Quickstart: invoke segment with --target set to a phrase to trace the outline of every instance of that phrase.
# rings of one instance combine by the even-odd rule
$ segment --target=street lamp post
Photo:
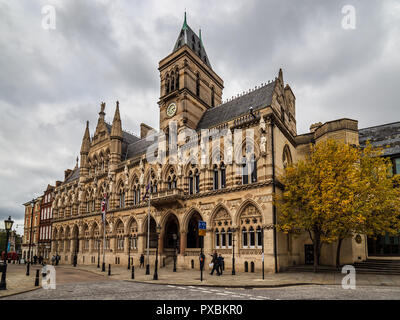
[[[177,240],[177,236],[174,232],[173,236],[174,244],[174,254],[173,259],[174,263],[173,272],[174,272],[178,271],[176,269],[176,262],[177,258],[176,254]]]
[[[7,221],[6,219],[4,222],[6,231],[6,235],[5,254],[3,264],[2,276],[1,277],[0,290],[6,290],[6,278],[7,264],[6,259],[7,261],[7,251],[9,236],[9,232],[11,229],[14,221],[12,221],[10,215]]]
[[[159,240],[159,236],[161,228],[161,227],[158,223],[157,228],[157,243],[156,252],[155,265],[155,269],[153,277],[153,280],[158,280],[158,269],[157,271],[158,265],[158,252]]]
[[[265,276],[264,275],[264,228],[262,228],[262,278],[263,280]]]
[[[98,259],[97,259],[98,261],[97,268],[100,268],[100,239],[97,239],[96,242],[97,242],[98,250]]]
[[[132,235],[130,234],[128,238],[129,239],[128,246],[128,265],[127,269],[130,270],[130,259],[131,245]]]
[[[232,275],[235,275],[235,231],[236,231],[234,227],[232,230],[232,241],[233,247],[232,245],[233,249],[232,262]]]
[[[29,259],[28,260],[27,267],[26,276],[29,276],[30,272],[31,254],[32,256],[31,250],[32,240],[33,222],[33,216],[35,200],[33,198],[31,202],[32,207],[31,214],[31,221],[30,234],[30,238],[28,251],[28,255]]]

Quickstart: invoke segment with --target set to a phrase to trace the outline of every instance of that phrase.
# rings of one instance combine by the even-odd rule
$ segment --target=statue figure
[[[129,174],[127,165],[126,164],[124,168],[125,182],[125,187],[127,187],[129,183]]]
[[[225,161],[226,164],[231,164],[233,160],[232,147],[233,146],[229,145],[226,150],[226,155],[227,159]]]
[[[266,132],[266,124],[264,119],[265,118],[261,116],[261,118],[259,126],[261,132]]]
[[[161,180],[162,167],[160,163],[158,166],[157,175],[157,177],[158,181],[162,181]]]
[[[141,173],[139,180],[139,184],[142,185],[144,184],[144,173],[142,168]]]
[[[263,134],[260,139],[260,149],[262,153],[265,153],[266,151],[266,142],[267,140],[265,135]]]

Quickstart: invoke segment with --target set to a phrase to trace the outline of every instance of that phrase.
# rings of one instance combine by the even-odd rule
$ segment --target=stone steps
[[[394,275],[400,275],[400,260],[380,259],[368,259],[363,262],[357,262],[352,265],[355,267],[357,273],[364,274],[371,274]],[[287,269],[288,272],[313,272],[313,265],[301,265],[299,266],[292,266]],[[318,266],[318,272],[328,272],[341,273],[341,268],[337,269],[336,267],[332,266]]]

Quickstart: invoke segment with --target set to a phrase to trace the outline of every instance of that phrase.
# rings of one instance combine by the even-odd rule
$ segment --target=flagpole
[[[106,216],[107,204],[108,200],[105,194],[104,196],[104,204],[103,221],[103,259],[102,268],[102,272],[105,272],[105,250],[106,236],[105,238],[106,232],[105,230],[106,226]]]
[[[150,194],[152,193],[149,193],[148,206],[148,222],[147,239],[147,260],[146,271],[146,275],[150,274],[150,270],[149,255],[149,247],[150,229]]]

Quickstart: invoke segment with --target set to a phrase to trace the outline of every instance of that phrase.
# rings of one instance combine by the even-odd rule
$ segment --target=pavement
[[[35,286],[36,270],[41,270],[41,265],[31,265],[30,268],[29,276],[26,276],[26,264],[19,265],[13,264],[8,264],[7,267],[6,279],[6,283],[7,289],[5,290],[0,290],[0,297],[3,297],[21,293],[24,292],[35,290],[40,288],[41,276],[39,274],[39,286]]]
[[[56,268],[75,269],[83,270],[106,277],[113,280],[123,280],[151,284],[205,286],[232,288],[268,288],[307,285],[342,285],[342,280],[346,275],[339,272],[325,272],[321,273],[305,272],[297,272],[265,273],[263,280],[261,272],[251,273],[238,272],[234,276],[229,269],[220,276],[209,274],[210,270],[203,271],[203,281],[200,281],[200,271],[192,269],[177,269],[177,272],[173,272],[172,266],[163,267],[158,270],[158,280],[153,280],[154,266],[150,267],[150,275],[145,275],[145,269],[135,266],[135,279],[131,281],[131,270],[128,270],[126,266],[111,266],[111,276],[108,276],[108,265],[105,273],[95,265],[80,265],[76,267],[69,265],[61,265]],[[356,280],[357,286],[385,286],[400,287],[400,275],[356,274]]]
[[[52,289],[34,287],[34,275],[39,266],[33,266],[30,277],[25,276],[25,265],[10,265],[7,274],[8,290],[0,291],[0,300],[194,300],[198,301],[207,300],[292,300],[301,299],[314,300],[333,299],[337,300],[382,299],[400,299],[400,276],[388,276],[363,274],[356,276],[357,284],[353,290],[345,289],[340,285],[343,275],[339,273],[294,273],[266,274],[263,281],[260,273],[239,273],[233,276],[227,272],[221,276],[211,275],[204,273],[204,280],[200,282],[200,272],[195,270],[186,270],[178,269],[175,273],[168,267],[159,269],[159,280],[153,280],[153,268],[150,275],[145,275],[145,270],[135,268],[135,280],[130,279],[131,271],[125,267],[117,266],[112,266],[112,273],[110,277],[107,272],[103,272],[95,266],[79,266],[61,265],[56,267],[56,287]]]

